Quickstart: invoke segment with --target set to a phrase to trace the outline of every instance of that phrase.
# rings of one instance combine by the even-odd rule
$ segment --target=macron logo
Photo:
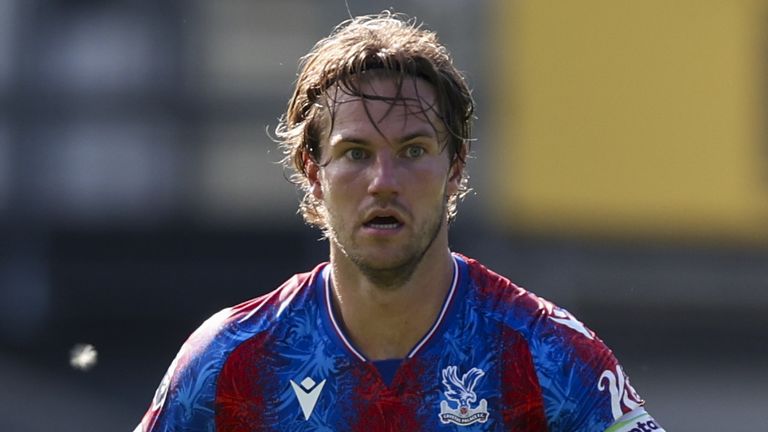
[[[293,390],[296,395],[301,407],[305,420],[309,419],[313,411],[319,396],[325,384],[326,380],[321,381],[318,385],[311,377],[306,377],[300,384],[296,384],[292,379],[290,382]]]

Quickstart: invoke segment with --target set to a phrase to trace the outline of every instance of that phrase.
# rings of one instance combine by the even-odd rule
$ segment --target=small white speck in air
[[[76,344],[70,351],[70,365],[75,369],[83,371],[89,370],[95,366],[97,362],[98,353],[92,344]]]

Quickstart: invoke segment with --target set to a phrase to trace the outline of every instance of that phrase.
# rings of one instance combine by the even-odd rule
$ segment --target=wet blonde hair
[[[419,78],[432,85],[436,95],[435,106],[421,106],[423,114],[430,110],[437,114],[447,133],[445,145],[452,165],[458,164],[461,174],[459,191],[448,199],[447,208],[449,221],[455,219],[458,200],[468,192],[468,177],[464,168],[469,146],[474,109],[474,102],[464,76],[455,67],[447,49],[439,43],[435,33],[424,29],[416,21],[401,14],[382,12],[381,14],[362,16],[345,21],[336,27],[329,36],[318,41],[310,52],[301,59],[298,76],[294,92],[276,130],[276,135],[284,153],[283,166],[292,172],[290,178],[304,193],[299,209],[307,223],[325,228],[322,204],[311,192],[311,185],[307,175],[307,164],[314,163],[321,166],[321,136],[324,131],[330,132],[328,121],[333,124],[334,105],[332,98],[324,97],[332,86],[336,86],[347,94],[369,99],[381,97],[366,94],[360,89],[367,75],[392,77],[398,90],[395,97],[385,99],[394,104],[403,102],[399,95],[406,79]]]

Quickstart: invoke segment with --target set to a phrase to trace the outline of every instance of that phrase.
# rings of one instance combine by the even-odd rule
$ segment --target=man
[[[502,431],[631,431],[662,430],[649,415],[610,350],[569,313],[520,288],[471,259],[449,251],[448,224],[455,215],[457,201],[466,190],[465,164],[474,105],[467,84],[434,34],[395,14],[352,18],[319,42],[302,62],[296,88],[277,133],[286,152],[285,163],[296,171],[293,179],[306,194],[300,206],[306,221],[323,229],[330,246],[330,261],[308,273],[298,274],[270,294],[219,312],[202,325],[187,341],[171,365],[137,431],[289,431],[294,430],[381,431],[485,430]]]

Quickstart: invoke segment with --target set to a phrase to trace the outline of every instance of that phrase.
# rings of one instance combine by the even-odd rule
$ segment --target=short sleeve
[[[666,432],[651,415],[647,413],[643,407],[639,407],[617,419],[605,432],[641,432],[645,431],[652,432]]]
[[[222,344],[218,336],[223,328],[223,318],[229,314],[225,310],[207,320],[184,344],[168,368],[157,389],[148,410],[134,432],[211,432],[215,430],[215,394],[218,375],[229,351]]]
[[[566,310],[542,300],[543,305],[531,342],[536,370],[542,390],[550,430],[566,432],[582,431],[588,432],[605,430],[626,414],[644,405],[643,401],[631,385],[629,379],[610,349],[590,330]]]

